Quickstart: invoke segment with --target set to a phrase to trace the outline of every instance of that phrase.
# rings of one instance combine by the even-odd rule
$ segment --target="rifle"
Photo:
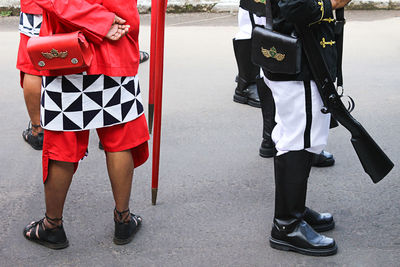
[[[351,133],[351,142],[361,163],[364,170],[370,177],[374,183],[378,183],[390,172],[394,165],[392,161],[388,157],[363,127],[349,112],[342,102],[331,77],[324,59],[319,50],[319,45],[316,41],[309,26],[296,24],[295,27],[297,32],[303,43],[303,48],[309,63],[310,68],[322,99],[324,107],[321,111],[325,113],[331,113],[333,117]]]

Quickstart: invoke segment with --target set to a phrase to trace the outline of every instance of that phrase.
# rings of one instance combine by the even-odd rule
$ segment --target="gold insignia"
[[[326,41],[325,38],[322,38],[321,42],[320,43],[320,44],[324,49],[326,46],[327,45],[333,46],[336,42],[332,40],[330,41]]]
[[[277,60],[277,61],[281,61],[284,60],[285,56],[285,54],[278,53],[275,47],[270,48],[269,50],[262,47],[261,48],[262,53],[265,57],[269,58],[273,58]]]
[[[67,51],[61,52],[60,52],[57,50],[53,48],[50,52],[43,52],[41,53],[44,57],[48,59],[59,58],[66,58],[68,56],[68,52]]]
[[[322,21],[330,23],[335,21],[335,19],[331,18],[325,18],[327,19],[323,19]]]
[[[319,20],[309,24],[310,27],[312,25],[318,23],[322,21],[324,17],[324,4],[323,0],[319,1],[318,2],[319,7],[320,5],[321,17]]]

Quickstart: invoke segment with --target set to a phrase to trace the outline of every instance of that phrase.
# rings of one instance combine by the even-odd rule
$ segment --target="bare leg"
[[[129,209],[129,204],[132,182],[133,177],[134,167],[131,151],[129,150],[118,152],[106,152],[106,159],[108,172],[112,188],[114,198],[115,202],[115,206],[118,211],[124,211]],[[123,221],[130,220],[130,216],[128,212],[127,215]]]
[[[24,96],[25,101],[28,113],[31,121],[33,125],[40,125],[40,102],[41,84],[42,80],[41,76],[37,76],[28,74],[24,74],[23,86]],[[32,127],[32,134],[35,136],[42,131],[42,127]]]
[[[49,171],[47,179],[44,185],[45,196],[46,210],[48,217],[53,218],[61,218],[63,213],[63,209],[68,190],[70,186],[72,179],[74,171],[74,163],[57,161],[50,160],[49,165]],[[46,224],[46,227],[51,227],[50,225]],[[62,224],[62,221],[59,221],[58,224]],[[47,222],[47,220],[44,221]]]
[[[62,218],[64,204],[69,187],[71,183],[74,170],[74,163],[56,161],[50,160],[49,163],[49,171],[47,179],[44,185],[45,197],[46,210],[46,214],[49,218],[53,218],[50,223],[46,216],[44,221],[44,225],[45,229],[52,229],[62,224],[62,220],[58,218]],[[34,227],[25,233],[28,237],[31,236],[33,231],[35,231],[36,236],[39,237],[38,230],[39,232],[39,227]]]

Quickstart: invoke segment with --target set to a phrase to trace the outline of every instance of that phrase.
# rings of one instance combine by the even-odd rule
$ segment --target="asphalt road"
[[[112,243],[113,229],[112,211],[113,201],[106,172],[104,153],[97,148],[98,139],[92,131],[88,157],[82,162],[74,178],[65,206],[64,221],[70,247],[61,251],[53,251],[26,241],[22,235],[22,229],[30,220],[42,218],[44,211],[43,190],[41,174],[41,153],[30,148],[22,139],[21,134],[29,122],[19,83],[19,74],[15,67],[19,36],[17,30],[18,18],[0,18],[0,158],[0,266],[262,266],[400,266],[400,189],[398,164],[400,160],[400,93],[400,11],[370,11],[366,12],[350,12],[345,34],[344,77],[346,92],[356,100],[356,107],[353,114],[365,127],[396,165],[392,172],[380,183],[374,185],[364,172],[350,143],[350,134],[342,127],[332,130],[327,150],[335,154],[336,164],[330,168],[313,168],[309,182],[308,205],[314,209],[333,213],[337,228],[325,234],[337,240],[339,248],[338,255],[323,258],[306,256],[274,250],[269,247],[268,238],[272,220],[274,191],[272,160],[259,157],[258,152],[262,134],[261,110],[232,102],[234,79],[237,71],[232,46],[232,39],[237,30],[236,14],[192,14],[168,15],[166,28],[162,142],[158,204],[151,206],[151,160],[135,171],[132,199],[133,210],[144,217],[144,224],[131,244],[119,247]],[[140,36],[141,50],[149,51],[149,15],[143,15]],[[147,102],[149,62],[140,65],[141,87]]]

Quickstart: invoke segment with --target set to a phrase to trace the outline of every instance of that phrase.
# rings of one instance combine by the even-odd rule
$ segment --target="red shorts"
[[[135,168],[143,164],[147,159],[149,155],[148,146],[149,135],[145,116],[141,115],[140,117],[132,121],[126,123],[113,126],[96,129],[97,133],[105,151],[110,152],[117,152],[130,149],[131,150]],[[78,163],[85,155],[88,146],[89,136],[89,130],[73,132],[54,131],[44,130],[44,137],[42,157],[43,177],[43,182],[46,181],[48,173],[48,161],[52,160],[75,163],[75,170],[77,169]]]
[[[40,71],[36,70],[32,64],[29,57],[27,50],[27,43],[30,38],[27,35],[20,33],[20,41],[19,45],[17,61],[17,66],[15,67],[21,71],[20,74],[20,83],[22,88],[23,86],[23,81],[24,75],[25,73],[33,75],[41,76],[41,75]]]

